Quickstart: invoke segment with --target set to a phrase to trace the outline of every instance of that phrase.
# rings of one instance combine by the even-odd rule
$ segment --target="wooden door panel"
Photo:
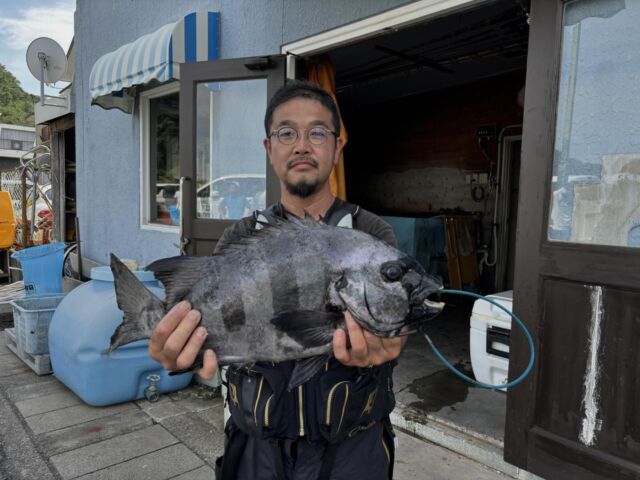
[[[627,480],[637,480],[640,476],[640,469],[636,463],[621,459],[616,456],[598,452],[594,453],[593,449],[580,444],[552,434],[539,428],[534,428],[529,432],[528,469],[545,478],[551,480],[600,480],[604,479]]]
[[[579,441],[599,451],[609,453],[631,461],[638,461],[640,455],[640,424],[636,421],[640,416],[640,319],[640,296],[637,291],[607,288],[547,278],[544,283],[543,296],[542,340],[539,353],[541,365],[539,389],[537,393],[536,426],[543,430],[571,441]]]
[[[576,112],[581,121],[592,106],[592,100],[608,93],[607,77],[614,69],[636,65],[622,60],[634,46],[623,44],[623,36],[637,32],[633,24],[613,35],[603,29],[607,22],[615,27],[621,18],[631,24],[640,14],[638,3],[613,0],[532,0],[521,166],[514,294],[514,310],[529,328],[535,340],[537,359],[532,373],[525,381],[508,391],[505,460],[549,479],[640,479],[640,248],[624,247],[617,239],[606,246],[594,244],[596,234],[549,240],[552,230],[550,215],[552,191],[557,194],[559,184],[585,165],[596,165],[590,181],[600,185],[603,201],[599,204],[580,205],[581,196],[574,193],[570,228],[592,226],[575,212],[602,214],[599,236],[605,225],[614,224],[626,228],[631,225],[640,200],[635,193],[637,178],[627,175],[626,170],[610,175],[606,173],[607,163],[622,150],[635,158],[640,147],[623,144],[630,137],[627,131],[640,123],[640,112],[634,108],[636,119],[617,123],[612,109],[600,122],[626,133],[614,141],[604,137],[590,145],[600,152],[595,160],[576,161],[555,141],[559,103],[565,105],[575,100],[577,107],[566,114],[560,127],[566,141],[567,119]],[[592,82],[598,74],[598,87],[592,86],[592,97],[559,98],[564,28],[568,24],[572,33],[564,59],[571,58],[572,81],[585,81],[577,66],[581,61],[610,62],[611,67],[590,70]],[[529,353],[523,336],[515,330],[511,340],[510,381],[519,375],[527,365]],[[620,48],[591,55],[578,51],[577,40],[600,46],[609,36],[621,39]],[[600,28],[598,35],[590,36],[589,27]],[[638,97],[630,93],[625,101],[629,103]],[[626,175],[625,185],[614,182]],[[573,12],[564,19],[565,6]],[[553,164],[557,154],[562,168]],[[575,6],[582,3],[583,8],[576,14]],[[556,233],[562,223],[553,223]],[[587,128],[578,122],[575,129]],[[624,75],[620,78],[632,79],[634,75]]]
[[[539,386],[536,396],[538,403],[536,410],[536,425],[545,430],[570,440],[576,440],[580,431],[582,417],[581,408],[583,380],[588,356],[587,349],[573,349],[573,345],[584,345],[588,344],[589,322],[591,310],[589,301],[590,293],[589,288],[581,284],[551,279],[545,279],[543,289],[542,337],[539,352],[541,365]],[[574,318],[581,319],[577,328],[573,321]]]
[[[602,296],[602,336],[600,353],[601,373],[599,396],[599,419],[601,423],[594,447],[601,451],[610,453],[633,462],[640,461],[640,294],[639,290],[604,288]]]

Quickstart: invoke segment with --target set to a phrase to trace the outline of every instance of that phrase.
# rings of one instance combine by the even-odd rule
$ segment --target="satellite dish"
[[[33,76],[41,82],[41,102],[44,106],[44,84],[52,84],[61,79],[66,71],[67,63],[65,52],[59,44],[50,38],[44,37],[39,37],[31,42],[27,50],[26,59],[28,67]]]

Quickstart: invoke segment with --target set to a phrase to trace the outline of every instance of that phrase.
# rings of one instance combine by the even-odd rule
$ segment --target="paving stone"
[[[223,432],[224,430],[224,405],[221,399],[218,404],[206,410],[198,412],[197,413],[198,416],[218,430],[218,431]]]
[[[6,376],[0,375],[0,387],[5,389],[37,383],[45,383],[51,380],[52,376],[38,376],[30,369],[25,364],[26,370],[14,375]]]
[[[2,362],[2,367],[0,370],[0,377],[5,377],[27,372],[31,369],[18,357],[10,351],[11,355],[4,355],[0,361]]]
[[[220,403],[220,398],[214,398],[213,399],[207,398],[200,398],[193,396],[185,396],[181,397],[175,396],[177,397],[172,397],[173,402],[178,405],[182,408],[192,412],[198,412],[206,410],[212,408]]]
[[[170,417],[160,423],[165,428],[191,450],[205,460],[210,466],[214,466],[216,458],[222,454],[224,446],[224,433],[207,422],[195,412],[189,412],[178,417]]]
[[[0,389],[0,478],[4,480],[54,480],[56,477],[47,464],[40,456],[27,431],[16,412],[10,406],[10,402]]]
[[[65,392],[59,392],[28,399],[17,402],[15,404],[19,411],[25,418],[35,415],[57,410],[75,405],[81,404],[82,400],[69,390]]]
[[[169,401],[157,403],[153,403],[144,406],[143,411],[157,422],[161,422],[168,418],[183,415],[189,411],[178,403],[169,400]]]
[[[34,383],[13,387],[7,389],[7,394],[13,402],[18,402],[20,401],[60,392],[70,391],[65,385],[53,377],[45,377],[44,380]],[[34,379],[41,378],[34,375]]]
[[[173,478],[172,480],[213,480],[215,477],[215,471],[211,467],[207,466],[203,466],[199,468],[183,474]]]
[[[132,409],[116,414],[94,420],[74,426],[38,435],[36,441],[40,451],[49,457],[95,443],[151,426],[153,422],[151,418],[138,409]]]
[[[61,476],[65,479],[71,479],[113,466],[164,448],[177,443],[176,439],[160,425],[156,425],[139,430],[51,457],[51,461]],[[126,478],[121,471],[120,476],[95,477],[98,478]],[[175,475],[194,468],[199,465],[194,465],[187,469],[176,472]],[[129,474],[128,478],[141,478]],[[170,462],[176,462],[173,458]]]
[[[184,445],[178,444],[160,450],[81,477],[77,480],[163,480],[172,478],[185,472],[189,472],[203,464],[202,460],[192,453]],[[207,480],[213,480],[212,475]]]
[[[101,418],[127,410],[137,408],[133,404],[123,404],[110,407],[93,407],[82,404],[25,418],[25,420],[35,434],[38,434],[76,425],[99,418]]]
[[[140,409],[146,412],[148,409],[156,407],[163,404],[172,403],[172,401],[170,397],[166,395],[161,395],[157,401],[151,402],[145,399],[136,400],[135,403]]]

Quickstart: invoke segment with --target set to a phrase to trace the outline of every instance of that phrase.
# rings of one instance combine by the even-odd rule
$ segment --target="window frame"
[[[180,92],[180,83],[177,81],[172,81],[150,89],[139,92],[140,160],[140,229],[145,230],[151,230],[172,233],[179,233],[180,229],[180,225],[166,225],[152,221],[152,208],[151,190],[152,184],[150,159],[150,154],[151,148],[150,143],[150,114],[151,112],[150,101],[159,98]]]

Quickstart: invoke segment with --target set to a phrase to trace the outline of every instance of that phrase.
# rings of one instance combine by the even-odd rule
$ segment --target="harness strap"
[[[272,448],[276,473],[276,480],[286,480],[282,456],[283,442],[282,440],[270,439],[269,442]]]
[[[385,445],[388,450],[389,458],[389,465],[388,478],[393,480],[393,475],[395,460],[395,456],[396,440],[395,435],[391,421],[389,416],[382,419],[383,431],[383,439],[386,440]]]
[[[238,467],[247,442],[247,435],[238,428],[236,427],[231,433],[227,443],[220,471],[220,475],[216,480],[235,480],[237,476]]]
[[[347,202],[338,201],[327,211],[325,216],[322,220],[325,224],[335,226],[346,228],[354,228],[354,222],[359,212],[359,207]],[[279,202],[270,207],[261,211],[254,211],[253,215],[254,219],[254,228],[259,230],[264,227],[260,223],[274,224],[277,222],[276,218],[284,216],[284,209]]]
[[[323,456],[323,460],[318,478],[318,480],[329,480],[331,475],[332,470],[337,452],[340,443],[334,444],[328,444]]]

